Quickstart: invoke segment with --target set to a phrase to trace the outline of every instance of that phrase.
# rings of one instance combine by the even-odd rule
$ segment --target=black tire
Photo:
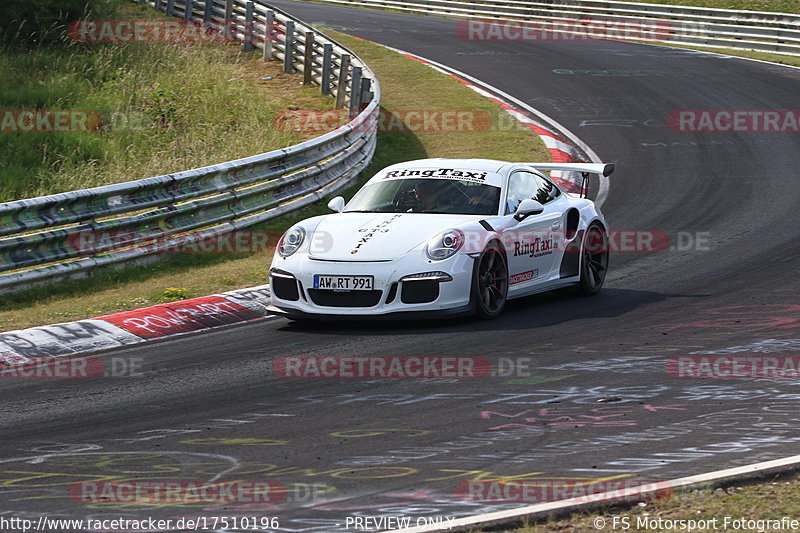
[[[509,278],[507,260],[504,252],[497,242],[490,242],[476,261],[473,271],[473,278],[471,292],[471,304],[474,312],[480,319],[493,319],[500,315],[504,309],[507,298]]]
[[[577,286],[578,295],[589,296],[599,293],[604,283],[608,271],[609,253],[609,245],[607,232],[598,224],[592,224],[585,233],[581,249],[580,268],[580,280]]]

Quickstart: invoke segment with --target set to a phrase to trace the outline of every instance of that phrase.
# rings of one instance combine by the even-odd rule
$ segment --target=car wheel
[[[609,255],[608,236],[605,230],[598,224],[593,224],[586,232],[581,250],[581,261],[580,280],[577,288],[579,294],[587,296],[597,294],[601,289],[604,283],[608,269]]]
[[[471,294],[471,301],[473,310],[480,319],[491,319],[500,315],[506,303],[508,288],[508,268],[505,254],[496,242],[492,242],[486,247],[477,260],[473,272],[473,280]]]

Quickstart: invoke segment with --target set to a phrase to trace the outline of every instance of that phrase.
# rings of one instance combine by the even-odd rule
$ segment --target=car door
[[[525,170],[518,170],[510,173],[504,210],[506,215],[513,215],[522,200],[530,198],[543,204],[544,210],[541,214],[531,215],[515,225],[504,231],[503,238],[508,256],[510,276],[509,284],[511,288],[521,288],[549,278],[560,261],[562,253],[563,239],[561,228],[563,213],[562,205],[564,199],[560,191],[553,183],[536,173]]]

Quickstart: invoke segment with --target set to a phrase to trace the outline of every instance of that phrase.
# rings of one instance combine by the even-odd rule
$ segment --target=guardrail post
[[[174,6],[174,4],[175,0],[167,0],[166,9],[166,15],[169,16],[173,16]]]
[[[213,12],[213,0],[205,0],[204,7],[203,20],[204,24],[208,23],[212,20]]]
[[[269,9],[266,14],[266,22],[264,34],[263,61],[271,61],[273,54],[273,42],[275,34],[275,12]]]
[[[359,113],[360,104],[361,100],[360,96],[362,73],[362,67],[352,67],[350,95],[349,110],[351,118],[352,118]]]
[[[371,79],[362,77],[361,82],[361,88],[359,93],[360,103],[362,106],[365,101],[367,102],[372,99],[371,86]],[[361,110],[359,107],[359,113]]]
[[[229,25],[233,17],[233,0],[226,0],[225,7],[225,12],[224,19],[226,26]]]
[[[303,84],[307,85],[312,83],[313,67],[313,56],[315,39],[313,32],[309,31],[305,33],[304,60]]]
[[[243,50],[247,52],[253,51],[254,47],[254,39],[255,35],[254,28],[254,2],[248,1],[246,5],[244,32],[244,37]]]
[[[331,92],[330,86],[331,82],[332,66],[332,44],[326,43],[323,47],[322,76],[321,74],[321,93],[328,96]]]
[[[339,74],[337,85],[336,103],[335,106],[336,109],[343,109],[346,96],[346,85],[350,63],[350,54],[341,54]]]
[[[284,72],[290,74],[294,72],[293,60],[294,52],[294,29],[295,25],[293,21],[288,20],[285,25],[285,42],[284,55],[285,53],[284,62]]]
[[[191,22],[193,18],[193,0],[185,0],[184,7],[184,22],[187,23]]]

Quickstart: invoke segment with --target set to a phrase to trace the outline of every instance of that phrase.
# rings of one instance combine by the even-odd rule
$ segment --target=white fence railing
[[[135,0],[195,24],[225,29],[247,49],[262,48],[264,60],[282,60],[285,72],[303,72],[303,81],[319,85],[322,92],[336,98],[336,108],[349,108],[350,122],[334,131],[303,143],[260,155],[167,175],[0,204],[0,290],[23,287],[33,282],[62,278],[111,264],[130,263],[174,247],[215,238],[270,219],[309,204],[349,184],[369,163],[375,150],[380,90],[375,74],[354,53],[299,20],[264,4],[240,0]],[[85,239],[86,234],[108,236],[104,239]]]
[[[794,55],[800,53],[800,14],[725,10],[721,9],[602,0],[561,0],[530,2],[518,0],[316,0],[324,3],[389,9],[405,12],[429,14],[471,20],[476,24],[519,25],[530,30],[567,35],[584,35],[590,37],[671,42],[677,44],[743,49]],[[474,26],[474,35],[478,38],[486,33]]]

